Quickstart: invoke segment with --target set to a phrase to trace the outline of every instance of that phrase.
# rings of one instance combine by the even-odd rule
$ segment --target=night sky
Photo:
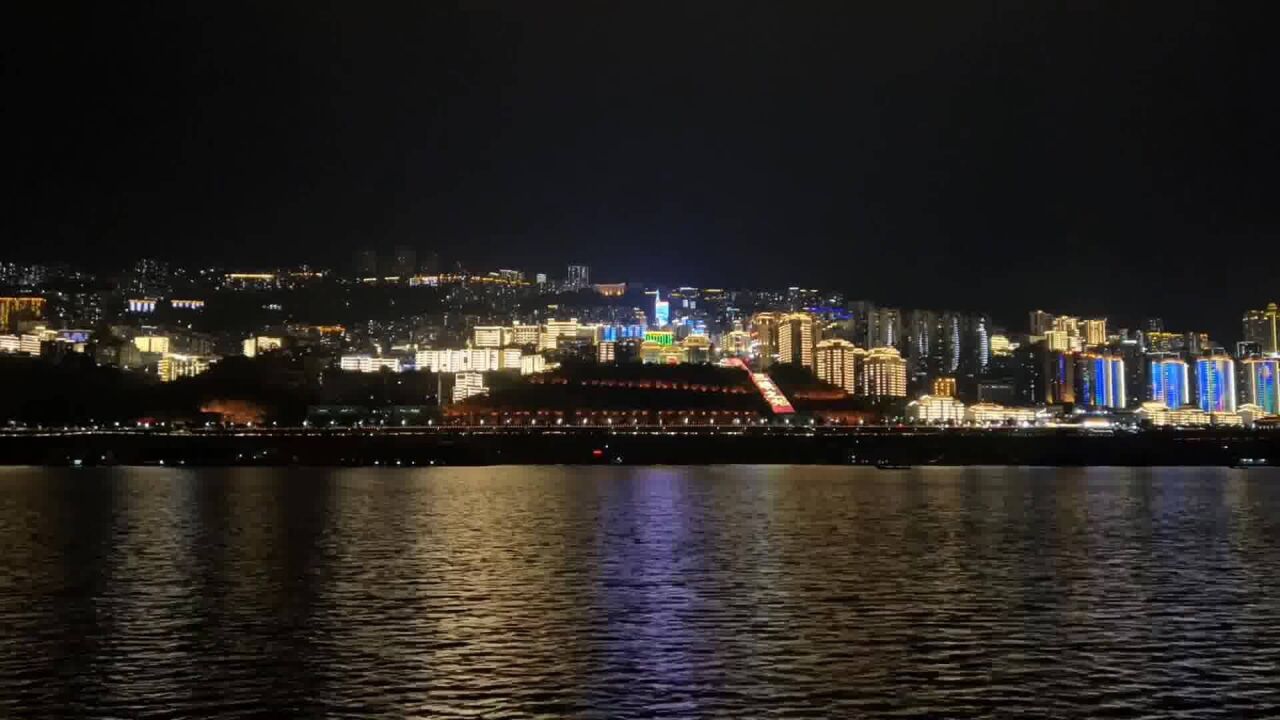
[[[513,266],[560,275],[567,261],[587,262],[599,278],[713,286],[820,284],[886,303],[988,310],[1021,327],[1029,307],[1126,319],[1159,314],[1179,329],[1207,328],[1234,340],[1241,310],[1276,299],[1280,110],[1274,25],[1244,3],[904,3],[732,2],[288,3],[24,3],[2,22],[3,125],[8,137],[0,215],[1,260],[65,260],[100,266],[143,254],[245,266],[307,261],[347,266],[355,248],[409,244],[476,267]]]

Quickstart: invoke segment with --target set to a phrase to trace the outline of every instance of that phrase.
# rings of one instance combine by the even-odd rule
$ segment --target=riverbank
[[[318,465],[322,466],[552,464],[817,464],[1127,466],[1175,465],[1224,466],[1253,462],[1280,463],[1280,433],[1235,430],[1161,431],[1099,433],[1068,429],[1027,429],[989,430],[918,428],[643,428],[626,430],[601,428],[512,429],[480,428],[312,429],[308,428],[201,431],[83,430],[0,433],[0,465]]]

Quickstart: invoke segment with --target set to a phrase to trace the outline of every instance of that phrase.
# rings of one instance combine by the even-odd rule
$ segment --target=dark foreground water
[[[384,716],[461,717],[863,717],[868,716],[1265,717],[1280,714],[1280,472],[1207,469],[931,469],[901,472],[812,467],[614,468],[506,467],[426,470],[0,470],[0,717]]]

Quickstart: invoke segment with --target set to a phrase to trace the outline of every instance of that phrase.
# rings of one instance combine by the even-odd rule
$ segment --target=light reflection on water
[[[807,467],[513,467],[413,470],[94,470],[0,469],[0,714],[9,717],[195,715],[298,717],[351,713],[398,716],[813,717],[879,715],[1235,716],[1280,708],[1280,473],[1210,469],[930,469],[895,471]]]

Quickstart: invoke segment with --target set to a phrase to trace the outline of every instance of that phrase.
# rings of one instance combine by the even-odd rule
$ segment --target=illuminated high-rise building
[[[46,301],[41,297],[27,297],[0,297],[0,332],[11,331],[16,331],[19,323],[24,320],[34,320],[42,318]]]
[[[1152,400],[1160,402],[1170,409],[1176,409],[1190,403],[1190,387],[1188,366],[1186,362],[1176,357],[1156,357],[1151,360],[1149,376]]]
[[[1082,387],[1083,403],[1096,408],[1123,409],[1127,406],[1126,374],[1124,358],[1108,354],[1090,354],[1081,355],[1081,367],[1080,378]]]
[[[816,331],[814,317],[807,313],[789,313],[780,318],[778,328],[778,350],[780,362],[797,364],[812,368],[814,364],[813,353]]]
[[[1184,333],[1183,338],[1183,348],[1190,353],[1197,354],[1212,350],[1214,347],[1207,332],[1195,332],[1193,331]]]
[[[519,346],[534,345],[538,344],[542,329],[540,325],[528,325],[516,324],[510,328],[510,344]]]
[[[616,358],[616,341],[601,341],[597,347],[597,362],[603,364],[612,364]]]
[[[906,416],[909,421],[921,423],[959,423],[964,421],[966,408],[963,403],[951,396],[935,396],[925,395],[907,404],[905,411]]]
[[[162,354],[169,353],[170,349],[170,337],[164,336],[141,335],[133,338],[134,344],[138,351],[146,353],[158,353]]]
[[[480,348],[500,348],[505,346],[511,338],[512,332],[510,328],[499,326],[475,326],[473,330],[473,346]]]
[[[545,327],[544,335],[549,336],[553,339],[557,339],[561,337],[576,337],[578,333],[580,325],[576,318],[572,318],[568,320],[550,320],[546,322]],[[553,343],[552,348],[556,347]]]
[[[161,382],[171,382],[184,377],[193,377],[207,371],[214,359],[207,357],[177,354],[165,354],[158,363],[157,373]]]
[[[588,266],[584,265],[569,265],[567,269],[566,278],[566,286],[571,289],[584,289],[590,287],[590,271]]]
[[[660,293],[655,292],[654,311],[654,326],[658,328],[664,328],[670,324],[670,309],[669,302],[661,299]]]
[[[1069,337],[1078,337],[1080,333],[1079,329],[1080,321],[1076,316],[1056,316],[1053,321],[1053,329],[1059,331],[1064,332]]]
[[[1248,358],[1257,355],[1262,355],[1262,349],[1260,344],[1255,341],[1249,341],[1243,340],[1236,343],[1234,356],[1238,358]]]
[[[857,384],[858,394],[873,397],[907,397],[907,372],[906,361],[896,348],[888,347],[872,348],[862,360]]]
[[[1214,355],[1197,358],[1196,369],[1199,406],[1204,412],[1235,412],[1237,402],[1234,360],[1225,355]]]
[[[1155,353],[1171,353],[1182,349],[1182,341],[1180,336],[1175,333],[1169,333],[1161,331],[1148,331],[1144,337],[1146,349],[1150,352]]]
[[[42,353],[43,337],[39,334],[24,334],[19,337],[18,352],[30,355],[39,355]]]
[[[846,393],[853,394],[856,390],[856,374],[859,362],[866,352],[846,340],[838,339],[830,339],[819,342],[816,346],[814,352],[816,376],[821,380],[844,389]]]
[[[651,342],[664,347],[671,346],[675,343],[673,331],[646,331],[643,338],[645,342]]]
[[[938,377],[933,380],[932,387],[932,396],[939,397],[955,397],[957,388],[956,379],[953,377]]]
[[[1076,365],[1075,354],[1044,348],[1041,365],[1041,372],[1037,394],[1040,401],[1050,405],[1076,403]]]
[[[866,317],[866,347],[899,347],[903,342],[903,325],[902,312],[896,308],[877,307],[870,310]]]
[[[169,293],[172,283],[172,274],[168,264],[155,259],[144,258],[136,261],[128,279],[128,288],[132,293],[144,295],[165,295]]]
[[[1247,311],[1242,319],[1243,331],[1243,340],[1257,343],[1262,353],[1269,355],[1280,354],[1280,338],[1278,334],[1280,322],[1280,310],[1275,303],[1269,303],[1265,309]]]
[[[454,383],[452,395],[452,402],[457,403],[471,397],[487,393],[487,388],[484,382],[484,374],[477,372],[457,372],[454,377]]]
[[[989,366],[992,353],[991,341],[991,337],[987,328],[985,319],[980,318],[975,329],[975,334],[977,341],[977,352],[978,368],[980,371],[984,370]]]
[[[757,353],[762,365],[767,367],[778,353],[778,340],[779,324],[782,314],[774,312],[761,312],[754,315],[751,320],[751,332],[753,336]]]
[[[1083,334],[1084,344],[1088,346],[1100,346],[1106,344],[1107,340],[1107,320],[1104,318],[1100,319],[1087,319],[1083,321]]]
[[[1017,346],[1009,340],[1008,336],[1001,334],[993,334],[990,340],[990,349],[992,357],[1007,357],[1012,355]]]
[[[688,336],[679,344],[684,353],[684,361],[690,363],[705,363],[710,362],[711,357],[711,343],[708,336],[700,334],[693,334]]]
[[[499,368],[502,370],[519,370],[522,361],[523,353],[522,348],[504,348],[499,351]]]
[[[242,351],[244,356],[252,358],[262,353],[283,349],[284,341],[283,337],[259,336],[246,338],[242,343]],[[138,345],[139,349],[145,351],[142,345]],[[167,338],[160,338],[166,341],[166,349],[167,347]],[[135,344],[140,338],[135,338]]]
[[[458,372],[482,372],[502,369],[503,357],[502,352],[495,348],[470,348],[468,349],[436,349],[418,350],[415,354],[415,368],[420,371],[441,373]]]
[[[1047,349],[1051,351],[1062,352],[1071,350],[1071,337],[1067,331],[1055,329],[1045,332],[1044,336]]]
[[[1034,310],[1029,313],[1029,334],[1036,336],[1042,336],[1054,328],[1054,324],[1055,316],[1042,310]]]
[[[723,335],[721,339],[721,345],[720,349],[723,354],[738,356],[744,356],[748,354],[750,350],[750,334],[745,331],[736,329]]]
[[[1246,383],[1245,389],[1247,402],[1258,406],[1269,415],[1280,415],[1280,358],[1274,357],[1254,357],[1243,360]]]

